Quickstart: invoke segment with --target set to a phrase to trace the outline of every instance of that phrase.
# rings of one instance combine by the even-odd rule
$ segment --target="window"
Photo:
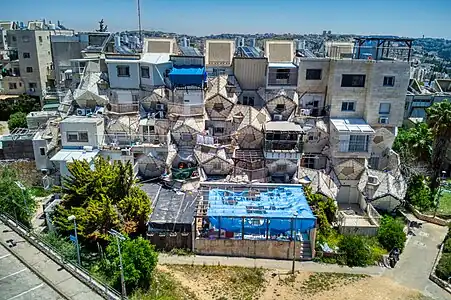
[[[315,167],[315,158],[311,157],[307,157],[309,158],[303,158],[302,161],[302,166],[308,168],[314,169]]]
[[[191,134],[187,133],[182,133],[181,136],[181,140],[186,141],[191,141],[193,139]]]
[[[275,110],[279,112],[281,112],[285,110],[285,104],[277,104]]]
[[[30,58],[30,53],[26,52],[23,53],[23,58],[25,59]]]
[[[287,165],[285,164],[277,164],[276,167],[276,172],[286,172],[287,168]]]
[[[384,76],[383,85],[384,86],[393,87],[395,82],[395,77],[393,76]]]
[[[141,77],[144,78],[150,78],[150,72],[149,67],[141,67]]]
[[[17,84],[15,83],[9,83],[9,88],[10,90],[17,89]]]
[[[26,72],[28,73],[32,73],[33,72],[33,68],[31,67],[26,67]]]
[[[321,80],[322,70],[320,69],[307,69],[306,72],[306,80]]]
[[[30,39],[29,36],[22,36],[22,42],[29,42]]]
[[[67,141],[70,142],[87,142],[89,141],[88,136],[88,132],[67,132]]]
[[[366,75],[342,75],[342,78],[341,87],[364,87]]]
[[[218,112],[222,112],[220,111],[224,110],[224,106],[223,103],[214,103],[213,109],[217,111]]]
[[[283,80],[287,80],[289,79],[290,69],[277,69],[276,74],[276,79]]]
[[[138,104],[139,100],[138,102],[138,95],[134,94],[132,94],[132,103],[134,104]]]
[[[37,84],[32,82],[29,83],[29,88],[31,89],[35,89],[37,86]]]
[[[214,162],[212,166],[213,166],[213,170],[220,171],[222,170],[222,164],[218,162]]]
[[[154,133],[155,131],[155,130],[154,126],[148,126],[148,132],[150,133]]]
[[[368,160],[369,166],[373,169],[378,169],[379,163],[379,157],[378,157],[372,156],[374,157],[370,157],[369,162]]]
[[[13,69],[13,73],[17,76],[20,76],[20,69],[16,67]]]
[[[39,42],[42,43],[43,41],[42,36],[38,36]]]
[[[117,66],[117,76],[120,77],[130,77],[130,70],[129,66]]]
[[[45,148],[41,147],[40,149],[39,147],[40,153],[40,155],[43,156],[47,153],[45,153]]]
[[[342,111],[355,111],[355,102],[342,102],[341,112]]]
[[[368,149],[369,136],[367,135],[351,135],[349,141],[349,146],[348,151],[351,152],[366,152]]]
[[[12,41],[15,42],[17,41],[16,36],[12,36]]]
[[[78,138],[80,142],[88,142],[88,132],[79,132],[78,134]]]
[[[390,112],[391,104],[389,103],[380,103],[379,112],[379,114],[390,114]]]
[[[254,97],[252,96],[243,96],[243,105],[255,106],[254,105]]]
[[[214,127],[214,133],[217,134],[223,134],[224,132],[224,128],[222,127]]]

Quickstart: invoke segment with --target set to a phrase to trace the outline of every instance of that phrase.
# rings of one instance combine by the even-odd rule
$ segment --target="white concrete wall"
[[[32,144],[33,144],[34,158],[35,156],[36,169],[40,170],[45,169],[50,169],[54,168],[48,157],[47,152],[47,140],[42,139],[38,138],[40,139],[33,139]],[[39,150],[44,147],[44,155],[41,155],[41,151]]]
[[[140,75],[139,62],[138,60],[135,62],[109,62],[107,63],[110,88],[129,89],[140,89]],[[129,68],[130,76],[126,77],[117,77],[117,66],[128,66]],[[152,78],[152,72],[151,75]]]
[[[102,118],[98,118],[98,122],[64,122],[60,123],[61,137],[62,147],[76,147],[91,146],[96,148],[103,144],[104,140],[104,123]],[[69,142],[67,138],[67,132],[88,132],[88,142]]]
[[[303,58],[299,60],[298,91],[300,95],[306,93],[326,93],[329,77],[329,73],[330,59],[326,58]],[[321,80],[307,80],[306,75],[307,69],[322,69]]]

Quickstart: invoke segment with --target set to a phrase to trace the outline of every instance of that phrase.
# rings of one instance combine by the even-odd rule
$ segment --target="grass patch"
[[[134,292],[133,295],[128,299],[135,300],[182,300],[189,299],[196,300],[197,298],[194,293],[192,293],[182,288],[180,284],[169,274],[163,272],[155,271],[153,281],[151,287],[148,291],[139,290]]]
[[[52,194],[51,190],[45,190],[43,187],[35,186],[29,189],[30,194],[34,197],[44,197],[48,196]]]
[[[451,217],[451,191],[446,190],[444,189],[441,194],[441,195],[438,208],[437,211],[438,214],[441,215],[447,216],[448,218]]]
[[[334,288],[356,282],[364,278],[370,277],[367,275],[352,274],[340,273],[316,273],[309,276],[309,278],[304,281],[302,287],[302,291],[309,294],[313,295],[317,293],[334,289]]]
[[[190,280],[195,281],[209,282],[209,286],[212,299],[228,299],[247,300],[258,299],[259,293],[263,290],[265,281],[264,276],[264,270],[260,268],[228,267],[222,266],[200,266],[178,265],[166,265],[169,269],[186,274]]]

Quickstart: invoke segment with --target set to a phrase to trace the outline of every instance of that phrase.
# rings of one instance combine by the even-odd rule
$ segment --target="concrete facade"
[[[103,145],[104,141],[104,122],[103,118],[97,117],[81,117],[73,116],[67,118],[60,122],[61,140],[63,148],[81,148],[85,146],[90,146],[94,148],[98,148],[99,146]]]

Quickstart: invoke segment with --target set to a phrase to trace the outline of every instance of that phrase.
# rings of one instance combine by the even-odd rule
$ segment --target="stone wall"
[[[263,258],[280,259],[285,259],[289,260],[293,259],[293,242],[283,241],[261,240],[245,240],[223,239],[210,240],[208,239],[196,239],[194,242],[194,250],[195,254],[208,255],[231,256],[240,257]],[[296,252],[298,253],[302,245],[302,242],[296,242]]]
[[[407,205],[412,212],[415,216],[417,218],[423,221],[424,221],[438,225],[443,226],[447,226],[449,223],[449,221],[436,217],[428,215],[423,214],[413,207],[412,205],[408,204]]]
[[[30,186],[42,186],[42,176],[41,172],[36,169],[35,160],[15,160],[17,161],[5,162],[1,162],[0,166],[8,166],[12,168],[17,172],[19,180],[24,184]]]
[[[176,248],[179,249],[192,249],[192,233],[186,233],[188,234],[180,233],[171,233],[148,233],[147,236],[151,244],[155,245],[157,250],[162,250],[169,251]]]

